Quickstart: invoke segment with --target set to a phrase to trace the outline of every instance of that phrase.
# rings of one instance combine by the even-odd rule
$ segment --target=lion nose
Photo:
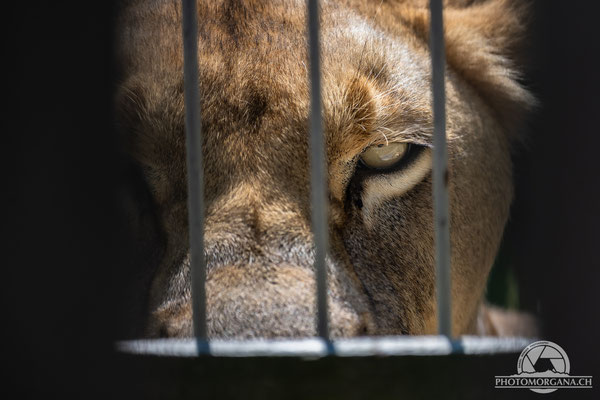
[[[316,336],[316,290],[314,273],[305,268],[294,266],[253,266],[232,266],[218,267],[209,274],[206,285],[207,305],[207,325],[209,338],[238,339],[261,338],[291,338]],[[374,331],[369,313],[364,310],[358,310],[339,296],[338,290],[334,288],[329,290],[329,311],[330,333],[332,337],[346,337],[366,335]],[[169,337],[191,337],[193,334],[190,302],[166,307],[153,314],[154,336]]]

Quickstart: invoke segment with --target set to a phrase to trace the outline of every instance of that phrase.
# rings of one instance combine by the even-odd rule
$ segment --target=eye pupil
[[[405,157],[408,151],[409,145],[406,143],[389,143],[388,145],[380,144],[369,147],[363,152],[360,158],[363,165],[368,168],[375,169],[387,169],[393,167]]]

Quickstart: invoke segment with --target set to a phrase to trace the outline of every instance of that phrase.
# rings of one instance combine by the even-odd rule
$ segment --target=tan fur
[[[315,287],[310,225],[307,122],[309,102],[305,0],[225,0],[198,3],[201,107],[204,139],[208,326],[210,337],[289,337],[315,334]],[[322,1],[322,91],[329,174],[330,254],[328,258],[330,317],[334,337],[367,334],[427,334],[436,332],[431,177],[427,151],[432,142],[428,13],[425,1],[339,1]],[[510,149],[516,123],[534,100],[517,82],[514,56],[523,33],[522,10],[507,0],[447,1],[445,18],[448,66],[446,83],[452,252],[452,312],[454,333],[500,333],[481,304],[487,277],[500,241],[512,196]],[[118,36],[124,75],[117,102],[130,153],[143,168],[166,241],[164,254],[150,289],[148,336],[190,336],[191,331],[180,1],[133,1],[123,9]],[[383,177],[361,175],[356,167],[360,153],[370,145],[399,140],[424,147],[420,162]]]

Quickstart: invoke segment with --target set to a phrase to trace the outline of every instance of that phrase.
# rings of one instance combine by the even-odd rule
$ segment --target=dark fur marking
[[[247,17],[247,10],[240,0],[227,0],[223,7],[222,20],[229,34],[237,47],[239,44],[239,40],[243,29],[241,22],[245,21]]]
[[[259,130],[262,122],[262,119],[266,112],[268,107],[268,99],[267,94],[263,92],[254,87],[248,87],[247,103],[248,103],[246,116],[248,124],[254,127],[255,130]]]

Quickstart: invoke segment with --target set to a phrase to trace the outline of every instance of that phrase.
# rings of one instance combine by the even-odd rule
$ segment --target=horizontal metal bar
[[[213,356],[218,357],[292,357],[315,358],[327,356],[354,357],[385,356],[427,356],[457,354],[488,355],[507,353],[518,353],[537,338],[511,337],[500,338],[496,337],[466,336],[453,340],[444,335],[436,336],[362,337],[329,341],[322,338],[311,338],[292,340],[282,339],[260,340],[214,340],[199,343],[196,339],[160,339],[125,341],[117,343],[117,348],[120,352],[142,355],[181,357]]]

